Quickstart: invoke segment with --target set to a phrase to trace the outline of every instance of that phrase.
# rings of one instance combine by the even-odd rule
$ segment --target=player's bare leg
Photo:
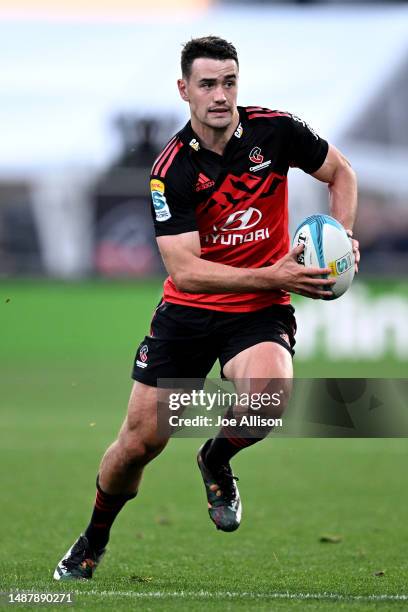
[[[199,449],[198,462],[206,490],[210,516],[217,528],[226,531],[234,531],[240,526],[242,507],[238,489],[229,464],[231,458],[245,448],[265,438],[271,429],[244,426],[225,426],[213,440],[209,440]],[[237,393],[254,394],[267,393],[270,398],[275,393],[279,393],[279,404],[271,403],[256,412],[257,416],[279,418],[283,412],[289,399],[293,375],[292,358],[288,351],[278,343],[264,342],[255,345],[239,353],[224,366],[224,375],[234,382]],[[236,418],[239,423],[242,414],[248,414],[248,408],[237,405],[228,416]]]
[[[111,495],[126,494],[135,494],[138,489],[144,467],[162,451],[168,442],[168,436],[159,435],[157,417],[158,393],[157,388],[145,385],[139,382],[135,382],[130,397],[127,416],[121,428],[117,439],[107,450],[103,456],[99,470],[99,485],[103,491]]]
[[[169,436],[164,433],[158,434],[158,419],[157,404],[158,392],[156,388],[135,381],[132,389],[127,414],[116,441],[108,448],[102,459],[98,476],[96,500],[91,520],[86,530],[68,551],[55,570],[54,575],[55,580],[90,579],[104,554],[109,537],[110,528],[116,517],[127,501],[136,496],[144,467],[161,452],[167,443]]]
[[[293,375],[293,369],[292,358],[288,351],[278,343],[272,342],[261,342],[239,353],[224,365],[224,374],[230,380],[257,379],[291,379]]]

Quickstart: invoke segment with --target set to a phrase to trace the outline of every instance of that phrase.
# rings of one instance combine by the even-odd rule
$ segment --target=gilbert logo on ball
[[[354,277],[355,267],[355,261],[351,241],[344,228],[337,220],[327,215],[319,214],[307,217],[297,228],[293,241],[293,247],[304,243],[304,249],[297,259],[299,263],[308,267],[330,268],[331,272],[329,276],[335,278],[336,282],[331,288],[332,297],[327,299],[336,299],[345,293],[351,285]]]

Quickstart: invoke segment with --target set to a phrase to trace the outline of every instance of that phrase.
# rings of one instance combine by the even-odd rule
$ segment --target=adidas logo
[[[207,177],[204,173],[199,173],[198,180],[195,187],[195,191],[198,192],[209,188],[213,186],[215,182]]]

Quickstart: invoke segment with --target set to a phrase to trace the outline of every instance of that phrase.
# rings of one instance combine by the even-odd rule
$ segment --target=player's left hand
[[[356,240],[352,238],[353,234],[352,230],[346,230],[348,235],[350,238],[352,243],[352,247],[353,253],[355,257],[355,272],[358,273],[358,265],[360,261],[359,241]]]

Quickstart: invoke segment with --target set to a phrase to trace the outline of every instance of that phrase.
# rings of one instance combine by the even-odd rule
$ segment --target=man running
[[[133,372],[134,383],[126,417],[117,439],[106,451],[99,469],[95,504],[89,525],[58,565],[54,573],[54,579],[91,578],[105,551],[112,523],[126,502],[136,496],[144,467],[163,450],[169,438],[157,426],[158,379],[204,379],[218,358],[224,377],[235,383],[238,392],[242,392],[245,381],[290,380],[296,323],[289,293],[296,293],[314,299],[329,297],[332,280],[320,276],[330,273],[330,269],[306,268],[297,262],[302,246],[290,251],[288,230],[287,175],[290,167],[297,167],[329,185],[331,214],[351,233],[357,206],[356,176],[341,152],[321,138],[302,120],[292,114],[257,106],[237,107],[239,68],[236,47],[221,38],[210,36],[192,40],[184,46],[181,58],[182,77],[177,81],[181,98],[189,104],[191,119],[166,145],[154,163],[150,182],[153,220],[160,252],[169,275],[164,284],[163,298],[154,313],[150,331],[137,350]],[[198,462],[206,491],[210,516],[218,529],[231,532],[238,528],[241,518],[241,501],[229,461],[234,455],[267,436],[249,429],[237,431],[227,426],[199,449]],[[353,248],[358,262],[358,242],[353,240]]]

